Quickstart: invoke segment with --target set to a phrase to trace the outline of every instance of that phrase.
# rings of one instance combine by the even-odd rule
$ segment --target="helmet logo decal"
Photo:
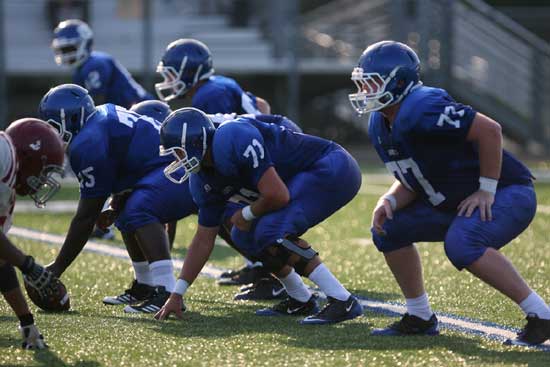
[[[35,151],[37,151],[41,149],[41,140],[38,140],[34,143],[29,144],[29,147]]]

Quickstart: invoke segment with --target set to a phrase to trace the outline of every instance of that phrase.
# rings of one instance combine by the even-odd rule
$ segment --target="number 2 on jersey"
[[[259,165],[259,159],[263,159],[265,154],[264,149],[262,145],[258,140],[254,139],[253,139],[251,144],[248,145],[243,154],[244,157],[247,158],[252,157],[253,168],[257,168]],[[257,148],[258,152],[257,153],[255,148]]]

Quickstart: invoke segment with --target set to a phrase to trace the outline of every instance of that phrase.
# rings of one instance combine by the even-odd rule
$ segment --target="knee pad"
[[[461,232],[457,232],[449,231],[445,239],[444,246],[446,255],[453,265],[459,270],[461,270],[469,266],[483,255],[487,248],[486,246],[478,243],[473,239]]]
[[[14,267],[6,262],[4,265],[0,266],[0,292],[5,293],[10,291],[19,287],[19,285]]]
[[[268,271],[275,272],[279,270],[287,264],[289,259],[292,255],[296,255],[300,258],[295,262],[293,266],[298,274],[303,275],[305,268],[309,261],[319,254],[310,247],[305,248],[301,247],[296,243],[301,239],[298,238],[280,238],[272,245],[263,250],[261,254],[261,260]]]

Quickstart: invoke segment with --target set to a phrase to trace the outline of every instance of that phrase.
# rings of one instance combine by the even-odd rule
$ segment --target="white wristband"
[[[395,211],[397,206],[397,204],[395,196],[390,194],[387,194],[382,197],[383,200],[388,200],[393,211]]]
[[[249,204],[242,209],[242,214],[243,218],[247,221],[251,221],[257,218],[251,210],[251,206]]]
[[[498,184],[498,180],[493,179],[485,177],[480,177],[479,179],[480,187],[479,185],[479,190],[485,191],[494,194],[496,193],[497,186]]]
[[[182,296],[184,295],[189,286],[189,283],[186,281],[180,278],[176,281],[176,283],[174,289],[172,293],[178,294]]]

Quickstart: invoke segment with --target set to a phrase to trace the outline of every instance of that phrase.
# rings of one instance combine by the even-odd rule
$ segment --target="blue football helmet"
[[[172,112],[169,105],[161,101],[155,100],[146,100],[134,105],[130,109],[130,111],[136,112],[136,113],[150,117],[162,123]]]
[[[40,103],[38,112],[41,119],[47,122],[56,129],[64,142],[68,145],[73,137],[77,134],[85,123],[96,110],[94,102],[86,89],[74,84],[63,84],[51,89],[45,94]]]
[[[59,65],[66,65],[72,67],[78,67],[90,56],[93,40],[93,33],[89,26],[83,21],[76,19],[69,19],[60,23],[54,31],[54,37],[51,46],[55,54],[55,62]]]
[[[173,155],[175,159],[171,164],[164,169],[164,174],[170,181],[180,184],[186,181],[189,177],[191,173],[199,172],[201,163],[211,143],[215,130],[214,125],[208,116],[198,109],[192,108],[183,108],[175,111],[167,117],[161,127],[160,134],[160,156]]]
[[[155,84],[155,90],[160,99],[167,102],[180,96],[184,96],[196,83],[211,76],[214,72],[212,64],[212,58],[209,48],[203,43],[193,39],[180,39],[169,44],[162,58],[157,67],[156,71],[161,74],[164,80],[163,82]]]
[[[377,111],[400,102],[411,90],[415,85],[420,84],[420,62],[416,53],[409,47],[403,43],[392,41],[382,41],[371,45],[363,52],[358,61],[358,66],[353,69],[351,77],[358,89],[357,93],[349,94],[349,100],[355,110],[360,114]]]

